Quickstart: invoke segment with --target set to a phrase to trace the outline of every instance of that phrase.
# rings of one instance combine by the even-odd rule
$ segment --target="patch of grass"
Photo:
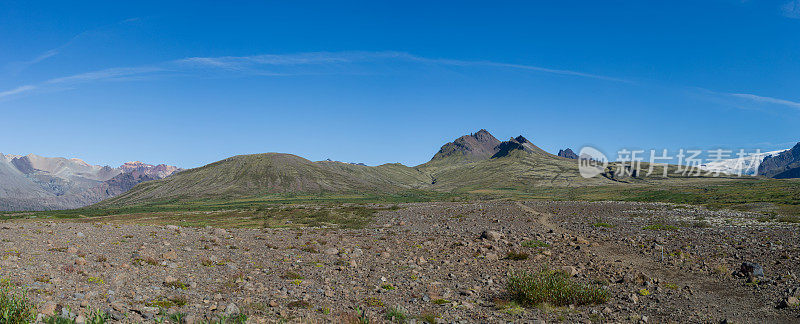
[[[48,324],[75,324],[77,320],[63,317],[56,315],[49,315],[42,319],[43,323]]]
[[[522,242],[521,246],[531,248],[538,248],[540,247],[545,248],[551,246],[547,243],[542,241],[536,240],[528,240],[523,242]]]
[[[300,280],[305,279],[304,276],[303,276],[298,273],[292,271],[288,271],[283,275],[280,277],[284,279]]]
[[[720,264],[712,268],[712,272],[717,275],[726,275],[730,273],[732,273],[731,272],[728,267],[724,264]]]
[[[179,324],[181,324],[184,317],[186,317],[187,314],[178,312],[167,315],[167,318],[174,323]]]
[[[543,303],[547,303],[556,306],[598,304],[606,302],[609,297],[609,291],[602,287],[592,284],[584,284],[573,281],[568,275],[560,271],[554,271],[544,268],[533,273],[519,272],[512,273],[508,278],[507,289],[513,301],[525,306],[535,306]]]
[[[395,307],[391,307],[387,308],[385,318],[388,321],[398,323],[404,323],[408,320],[407,319],[406,311],[402,308],[398,306],[393,306]]]
[[[783,216],[779,216],[777,219],[778,222],[789,223],[800,223],[800,217],[799,217],[795,215],[781,215]]]
[[[366,306],[373,307],[380,307],[384,306],[384,303],[380,298],[376,297],[366,297],[363,302]]]
[[[187,285],[180,281],[174,281],[170,282],[165,282],[164,285],[166,287],[175,289],[179,289],[183,290],[187,289]]]
[[[638,294],[642,296],[646,296],[650,295],[650,293],[648,289],[643,289],[645,288],[638,290]]]
[[[387,283],[388,284],[384,284],[380,287],[386,290],[393,290],[398,289],[392,285]]]
[[[104,284],[104,280],[102,278],[98,277],[89,277],[87,280],[88,283],[92,284],[96,284],[100,285]]]
[[[529,254],[524,252],[508,251],[506,257],[506,259],[517,261],[525,260],[529,258]]]
[[[430,302],[436,305],[440,305],[449,304],[451,301],[444,299],[435,299]]]
[[[418,316],[418,319],[424,323],[433,324],[437,323],[437,319],[441,317],[437,313],[431,312],[424,312]]]
[[[613,228],[614,226],[610,224],[603,222],[599,222],[592,224],[593,227],[600,228]]]
[[[189,301],[184,297],[172,297],[170,298],[161,298],[145,303],[146,306],[153,307],[157,307],[161,308],[168,309],[172,307],[181,307],[185,305]]]
[[[369,324],[370,320],[365,313],[360,307],[356,307],[352,313],[344,314],[341,319],[341,323],[354,324]]]
[[[518,315],[524,313],[524,308],[520,305],[514,301],[500,300],[495,300],[494,305],[495,303],[495,308],[507,314],[514,315]]]
[[[306,309],[311,308],[311,304],[305,301],[301,300],[295,300],[297,301],[293,301],[287,304],[287,307],[292,308],[299,308]]]
[[[678,288],[677,284],[671,283],[666,283],[665,282],[664,287],[671,290],[677,290]]]
[[[137,263],[141,265],[146,264],[152,265],[154,266],[159,264],[158,260],[152,257],[146,257],[142,258],[137,258],[132,261],[135,263]]]
[[[86,324],[103,324],[107,322],[110,318],[108,314],[103,311],[99,309],[93,309],[89,307],[86,314]]]
[[[36,316],[36,306],[27,296],[26,291],[11,284],[5,279],[0,285],[0,323],[17,324],[32,323]]]

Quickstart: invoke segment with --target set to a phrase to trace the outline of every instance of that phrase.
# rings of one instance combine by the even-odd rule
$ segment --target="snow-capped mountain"
[[[742,158],[737,157],[735,158],[711,162],[701,165],[701,168],[710,171],[731,174],[752,175],[756,175],[760,163],[767,157],[776,155],[787,150],[777,150],[779,151],[774,151],[758,153],[754,153]]]

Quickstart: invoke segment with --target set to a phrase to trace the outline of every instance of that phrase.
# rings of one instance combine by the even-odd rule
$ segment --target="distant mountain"
[[[235,156],[198,168],[184,171],[164,179],[142,183],[129,191],[99,203],[96,207],[115,207],[148,204],[166,201],[223,200],[257,197],[276,193],[291,194],[306,194],[345,193],[383,195],[419,189],[446,192],[484,192],[493,190],[515,188],[527,189],[542,186],[570,186],[608,184],[615,183],[603,177],[585,179],[580,176],[577,163],[546,152],[521,136],[501,142],[484,129],[475,133],[459,137],[452,142],[444,144],[429,162],[413,167],[408,167],[401,164],[386,164],[373,167],[333,161],[323,161],[313,162],[291,154],[271,153]]]
[[[758,174],[767,177],[781,179],[796,178],[800,178],[800,143],[798,143],[791,149],[778,154],[766,157],[759,166],[758,170]]]
[[[761,152],[763,153],[754,154],[741,158],[734,158],[711,162],[701,165],[702,169],[713,172],[725,173],[735,175],[751,175],[762,174],[758,172],[759,166],[765,158],[776,155],[786,150],[777,150],[779,151]]]
[[[418,171],[400,164],[386,164],[374,167],[331,161],[313,162],[291,154],[266,153],[235,156],[201,167],[184,171],[161,180],[144,183],[117,197],[101,202],[100,206],[128,205],[167,200],[229,199],[279,193],[334,193],[351,192],[370,193],[374,192],[389,193],[421,187],[430,182],[430,178]]]
[[[180,170],[173,166],[144,164],[140,162],[129,162],[118,168],[103,166],[91,165],[79,159],[74,159],[43,157],[31,154],[26,156],[14,155],[5,155],[0,152],[0,210],[11,211],[61,209],[82,207],[122,193],[141,182],[164,178]]]
[[[485,129],[482,129],[476,133],[459,137],[455,141],[447,143],[434,155],[432,161],[437,160],[451,159],[467,161],[477,161],[490,158],[498,152],[498,146],[502,143]]]
[[[577,154],[569,148],[568,148],[564,150],[559,150],[557,156],[572,159],[577,159],[579,158]]]

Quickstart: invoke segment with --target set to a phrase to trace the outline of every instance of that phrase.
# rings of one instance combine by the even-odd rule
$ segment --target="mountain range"
[[[0,153],[0,210],[14,211],[25,210],[44,210],[77,208],[96,203],[104,199],[118,195],[129,190],[140,182],[162,179],[182,170],[174,166],[146,164],[138,161],[126,163],[119,167],[91,165],[79,159],[71,159],[55,157],[44,157],[31,154],[23,156]]]
[[[779,179],[800,178],[800,143],[797,143],[793,148],[764,158],[758,169],[758,174],[768,177]]]
[[[787,150],[779,150],[775,151],[765,152],[754,154],[739,158],[724,159],[719,161],[709,162],[700,166],[702,168],[709,171],[731,174],[752,175],[763,175],[758,171],[762,161],[773,156],[777,155]]]
[[[543,150],[521,135],[502,142],[484,129],[475,133],[463,136],[443,145],[430,161],[420,165],[410,167],[397,163],[369,166],[332,161],[322,161],[314,162],[292,154],[271,153],[236,156],[201,167],[182,172],[161,180],[143,183],[123,194],[99,203],[97,207],[113,207],[144,204],[156,201],[183,201],[244,198],[277,193],[308,193],[313,194],[336,193],[377,194],[398,193],[410,190],[429,190],[443,192],[470,192],[496,188],[527,188],[541,186],[564,186],[608,184],[614,181],[601,177],[586,179],[580,177],[576,160],[553,155]]]
[[[270,153],[235,156],[197,168],[184,170],[171,166],[130,162],[116,168],[90,165],[78,159],[48,158],[36,156],[0,155],[0,210],[29,210],[75,208],[92,204],[99,208],[129,206],[167,202],[180,202],[250,198],[273,194],[344,194],[375,195],[398,194],[413,191],[480,194],[515,190],[523,192],[543,188],[662,183],[663,178],[636,175],[621,178],[607,172],[592,178],[585,178],[580,175],[575,153],[570,149],[561,150],[558,155],[547,153],[522,135],[501,141],[484,129],[462,136],[442,146],[428,162],[410,167],[395,162],[376,166],[327,160],[314,162],[292,154]],[[763,159],[758,174],[773,177],[797,177],[800,151],[800,144],[787,152],[769,152],[753,159]],[[733,170],[740,166],[735,160],[707,167]],[[669,181],[684,181],[672,174]],[[755,172],[748,169],[744,173]]]

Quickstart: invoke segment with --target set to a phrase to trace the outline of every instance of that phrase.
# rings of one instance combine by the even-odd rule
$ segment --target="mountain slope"
[[[183,201],[203,199],[229,199],[249,197],[274,193],[389,193],[424,186],[427,177],[415,170],[398,164],[387,164],[377,167],[363,166],[331,161],[313,162],[291,154],[265,153],[266,154],[239,155],[204,166],[182,172],[162,180],[149,182],[138,185],[129,192],[103,202],[97,206],[129,205],[160,201]]]
[[[91,165],[79,159],[72,159],[43,157],[31,154],[25,156],[0,154],[0,210],[18,211],[25,210],[42,210],[76,208],[95,203],[128,190],[140,182],[163,178],[179,170],[178,168],[164,165],[155,166],[144,164],[140,162],[130,163],[118,168],[103,166]]]
[[[445,144],[441,148],[434,156],[431,161],[433,162],[447,160],[447,161],[466,162],[476,161],[488,159],[498,152],[498,145],[502,144],[494,136],[484,129],[472,134],[462,136],[451,142]]]
[[[781,179],[796,178],[800,178],[800,143],[798,143],[791,149],[765,158],[758,167],[758,174],[767,177]]]
[[[577,162],[548,153],[521,136],[501,142],[484,129],[476,133],[464,136],[444,145],[429,162],[412,168],[399,164],[386,164],[379,166],[367,166],[331,161],[313,162],[291,154],[272,153],[236,156],[198,168],[185,171],[162,180],[147,182],[138,185],[126,193],[99,203],[97,207],[111,207],[211,199],[220,200],[257,197],[274,193],[311,194],[336,193],[352,193],[376,195],[399,193],[406,190],[418,189],[445,192],[508,188],[526,189],[544,186],[592,185],[614,182],[605,178],[584,179],[579,175]]]
[[[725,160],[711,162],[701,165],[701,168],[710,171],[731,174],[752,175],[761,174],[757,172],[762,161],[766,158],[777,155],[786,150],[778,150],[780,151],[762,152],[764,153],[755,154],[741,158],[723,159]]]

